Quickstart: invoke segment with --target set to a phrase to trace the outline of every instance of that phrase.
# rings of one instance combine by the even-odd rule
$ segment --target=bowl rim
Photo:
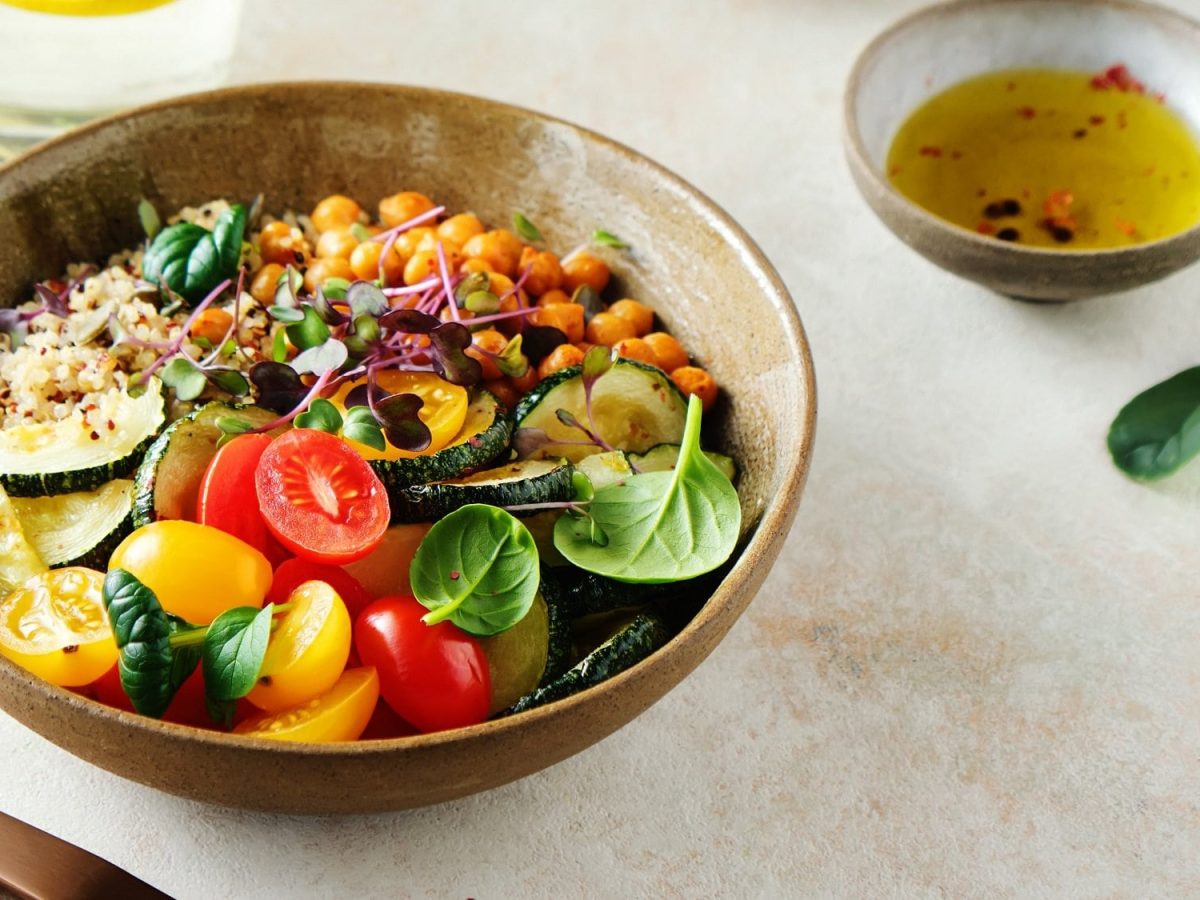
[[[755,578],[754,550],[782,544],[793,522],[811,463],[817,411],[816,380],[810,345],[792,298],[779,273],[752,237],[713,199],[670,169],[624,144],[588,128],[526,107],[459,92],[394,83],[315,79],[256,83],[182,95],[108,114],[27,149],[0,166],[0,180],[10,176],[14,168],[85,137],[139,117],[201,103],[328,88],[440,99],[566,128],[635,164],[641,165],[698,206],[701,213],[751,266],[775,311],[795,363],[804,402],[803,427],[781,466],[779,490],[765,500],[756,525],[737,552],[736,560],[698,612],[666,644],[633,666],[590,688],[519,714],[453,730],[393,738],[320,743],[283,741],[210,730],[154,719],[108,706],[69,689],[49,683],[0,656],[0,665],[43,702],[66,703],[81,714],[111,717],[125,727],[167,741],[202,744],[215,751],[266,751],[278,757],[303,757],[329,761],[388,755],[415,748],[428,749],[500,735],[539,722],[568,717],[581,704],[599,702],[652,668],[660,668],[690,645],[703,643],[710,628],[729,628],[753,597],[741,597],[744,587]],[[726,623],[716,621],[728,607],[735,607],[734,617]],[[697,667],[713,648],[696,657]]]
[[[1121,261],[1147,252],[1200,239],[1200,222],[1177,234],[1125,247],[1079,250],[1036,247],[999,242],[937,216],[899,192],[871,161],[858,122],[858,99],[868,69],[892,40],[904,32],[946,15],[970,15],[979,9],[1028,3],[1048,3],[1052,0],[938,0],[899,19],[870,41],[855,60],[847,79],[843,102],[843,143],[852,165],[882,196],[899,205],[906,215],[949,236],[995,253],[1002,253],[1012,258]],[[1053,0],[1055,4],[1090,11],[1103,7],[1125,11],[1191,34],[1200,48],[1200,21],[1174,9],[1144,0]],[[1200,134],[1193,135],[1200,143]]]

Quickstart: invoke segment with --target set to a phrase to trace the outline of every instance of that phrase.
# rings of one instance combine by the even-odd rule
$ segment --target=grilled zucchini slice
[[[517,461],[456,479],[409,486],[391,494],[392,523],[434,521],[465,505],[476,503],[502,507],[566,501],[572,498],[571,467],[564,459]]]
[[[47,571],[47,566],[25,535],[13,504],[4,489],[0,486],[0,599],[30,578]]]
[[[678,444],[659,444],[642,454],[631,454],[631,460],[639,472],[667,471],[675,469],[680,448]],[[703,451],[706,457],[733,483],[736,475],[736,465],[731,457],[715,452]]]
[[[44,562],[52,568],[67,566],[79,566],[105,571],[113,549],[133,530],[134,482],[126,478],[108,482],[96,490],[36,498],[14,498],[12,504],[26,536]]]

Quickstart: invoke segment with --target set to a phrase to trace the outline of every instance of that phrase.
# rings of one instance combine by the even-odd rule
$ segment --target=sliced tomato
[[[285,561],[277,567],[266,601],[278,604],[286,602],[295,588],[307,581],[321,581],[331,586],[338,594],[346,605],[352,622],[374,598],[358,580],[341,567],[320,563],[298,557],[294,557]]]
[[[428,447],[418,452],[404,451],[389,445],[382,452],[354,441],[347,441],[365,459],[397,460],[430,455],[446,447],[459,433],[466,419],[469,401],[466,388],[450,383],[433,373],[390,370],[377,373],[376,384],[385,394],[410,393],[419,396],[423,403],[417,417],[430,429],[431,441]],[[353,389],[366,383],[365,378],[343,386],[330,400],[340,412],[345,413],[344,399]]]
[[[247,434],[238,436],[219,449],[207,468],[199,490],[197,508],[199,522],[219,529],[238,538],[262,552],[275,567],[289,555],[267,527],[257,503],[252,502],[256,470],[262,455],[274,439],[268,434]]]
[[[380,544],[389,521],[390,511],[386,490],[367,462],[342,440],[327,433],[299,427],[276,438],[262,455],[254,475],[257,497],[266,525],[282,544],[298,556],[321,563],[342,564],[366,557]]]
[[[310,742],[353,741],[361,735],[369,722],[379,697],[379,680],[374,669],[367,667],[347,669],[327,693],[300,706],[277,713],[265,713],[247,718],[235,726],[234,733],[287,741]]]

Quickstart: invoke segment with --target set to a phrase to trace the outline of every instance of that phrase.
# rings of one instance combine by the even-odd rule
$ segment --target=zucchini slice
[[[515,714],[564,698],[601,682],[631,667],[665,644],[670,634],[662,620],[652,613],[639,613],[632,620],[562,675],[523,697],[507,710],[507,714]]]
[[[96,490],[36,498],[15,498],[12,504],[26,536],[39,555],[50,567],[79,566],[105,571],[113,550],[133,528],[134,484],[132,480],[121,479],[111,481]]]
[[[13,504],[4,489],[0,486],[0,599],[30,578],[47,571],[47,566],[26,536]]]
[[[458,478],[468,473],[487,468],[507,451],[513,423],[492,393],[480,390],[470,403],[463,427],[449,445],[431,455],[397,460],[373,460],[368,463],[388,488],[390,501],[398,498],[402,489],[413,485]]]
[[[124,478],[134,471],[148,446],[166,421],[161,381],[153,377],[144,391],[136,397],[125,393],[120,395],[119,410],[113,414],[113,429],[93,439],[94,432],[82,426],[78,415],[52,423],[27,424],[0,430],[0,483],[11,496],[33,497],[92,490],[113,479]]]
[[[391,493],[392,523],[434,521],[467,504],[479,503],[500,507],[566,501],[572,498],[571,466],[564,459],[515,461],[499,467],[480,471],[457,479],[410,486]]]
[[[576,468],[588,477],[594,489],[599,489],[621,481],[635,474],[625,451],[616,451],[596,453],[585,457],[576,463]]]
[[[573,620],[579,617],[686,597],[706,598],[711,591],[711,581],[704,576],[686,581],[657,584],[641,584],[625,583],[569,566],[550,569],[544,566],[542,570],[541,589],[548,603],[561,609],[568,618]]]
[[[678,444],[659,444],[642,454],[631,454],[632,461],[639,472],[667,471],[675,469],[680,448]],[[705,456],[733,483],[736,475],[736,464],[730,456],[714,452],[703,451]]]
[[[174,422],[152,443],[135,475],[134,526],[138,527],[162,519],[182,519],[195,520],[197,496],[205,472],[216,451],[221,432],[216,423],[219,418],[229,416],[245,420],[255,426],[265,425],[278,418],[277,413],[258,407],[248,406],[238,407],[219,401],[212,401],[201,406],[188,415]]]
[[[655,367],[621,357],[595,384],[592,391],[592,422],[597,433],[614,448],[642,453],[659,443],[681,443],[688,401],[666,374]],[[586,426],[588,419],[580,366],[565,368],[541,382],[518,405],[515,416],[518,428],[538,428],[554,440],[576,442],[582,439],[581,432],[562,423],[557,416],[558,409],[565,409]],[[551,444],[536,451],[534,457],[563,456],[574,462],[601,451],[596,445]]]
[[[546,603],[539,592],[525,616],[514,626],[500,633],[478,639],[488,662],[492,695],[489,714],[493,714],[509,707],[524,695],[536,689],[543,680],[549,655],[549,613]]]

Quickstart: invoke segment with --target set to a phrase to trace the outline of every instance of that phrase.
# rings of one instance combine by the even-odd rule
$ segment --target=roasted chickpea
[[[276,263],[282,265],[295,265],[302,266],[306,264],[311,254],[311,248],[300,229],[290,226],[285,222],[278,220],[265,225],[259,234],[259,250],[264,263]]]
[[[349,261],[354,277],[361,280],[374,281],[380,277],[379,264],[384,247],[380,242],[369,241],[358,245],[351,254]],[[384,268],[384,284],[390,286],[397,285],[403,280],[404,261],[393,251],[388,254]]]
[[[611,347],[620,341],[637,336],[634,327],[628,320],[607,312],[596,313],[587,325],[585,334],[588,341],[592,343]]]
[[[553,327],[558,329],[566,335],[568,342],[573,344],[583,339],[585,331],[584,310],[581,305],[567,302],[541,307],[530,316],[531,321],[537,325]]]
[[[712,376],[702,368],[691,366],[684,366],[674,370],[670,374],[671,379],[682,392],[688,396],[696,395],[702,401],[704,411],[710,410],[717,398],[718,386]]]
[[[481,258],[467,258],[462,264],[459,269],[462,274],[473,274],[479,272],[486,272],[490,273],[495,271],[490,264]]]
[[[253,298],[262,305],[268,306],[274,303],[274,299],[280,279],[283,275],[285,270],[284,266],[274,263],[268,263],[260,268],[252,278],[249,290]]]
[[[653,330],[654,314],[650,308],[635,300],[629,299],[621,299],[612,304],[607,311],[631,322],[635,327],[637,337],[643,337]]]
[[[526,394],[535,387],[540,379],[537,366],[529,365],[524,375],[517,377],[509,377],[507,381],[522,395]]]
[[[321,258],[339,257],[349,260],[355,248],[359,245],[359,241],[354,236],[350,228],[346,227],[338,227],[324,231],[319,237],[316,248],[316,257]]]
[[[508,338],[495,329],[489,328],[473,333],[473,345],[466,350],[466,354],[478,360],[482,365],[484,381],[501,379],[503,376],[490,354],[500,354],[508,344]]]
[[[538,299],[537,304],[539,307],[557,304],[570,303],[572,298],[561,290],[555,289],[544,292]]]
[[[202,338],[214,347],[221,343],[229,332],[233,322],[233,316],[225,310],[214,307],[209,307],[200,313],[190,327],[190,334],[193,339]]]
[[[521,252],[520,241],[511,233],[500,229],[471,237],[462,248],[464,255],[469,258],[480,258],[487,262],[495,272],[511,277],[515,276]]]
[[[403,276],[406,285],[414,285],[435,275],[440,271],[437,253],[428,249],[414,254],[405,265]]]
[[[340,257],[316,258],[308,267],[304,275],[304,285],[308,291],[313,292],[331,278],[339,278],[349,281],[354,279],[354,274],[350,262]]]
[[[413,256],[423,249],[433,249],[432,245],[425,246],[424,241],[436,237],[436,232],[432,227],[420,226],[410,229],[398,235],[394,243],[394,250],[405,263]]]
[[[635,337],[618,341],[613,347],[614,352],[621,357],[630,359],[654,366],[658,366],[657,358],[649,344],[641,338]]]
[[[644,336],[644,340],[651,348],[658,360],[657,364],[659,368],[668,373],[689,364],[689,358],[682,346],[675,338],[664,332],[653,332]]]
[[[484,233],[485,227],[479,218],[471,213],[462,213],[450,217],[437,226],[437,235],[441,240],[451,241],[461,247],[473,236]]]
[[[521,395],[511,383],[505,378],[486,380],[482,383],[483,388],[493,394],[499,402],[509,410],[513,410],[521,399]]]
[[[537,372],[539,379],[543,379],[562,369],[581,364],[584,357],[584,352],[571,344],[564,344],[557,347],[540,362]]]
[[[417,192],[405,191],[383,198],[379,203],[379,218],[386,227],[395,227],[433,209],[436,205],[426,196]]]
[[[539,296],[546,292],[560,288],[564,276],[557,256],[549,251],[538,251],[532,247],[525,247],[522,251],[518,265],[518,272],[522,273],[528,268],[529,274],[524,283],[530,295]]]
[[[573,293],[579,287],[586,284],[599,293],[607,286],[610,276],[609,268],[602,260],[584,250],[575,254],[562,264],[562,287],[569,293]]]
[[[325,197],[314,208],[311,214],[311,219],[314,227],[319,232],[324,232],[338,228],[346,228],[359,221],[362,214],[362,210],[358,203],[346,196],[336,194]]]

